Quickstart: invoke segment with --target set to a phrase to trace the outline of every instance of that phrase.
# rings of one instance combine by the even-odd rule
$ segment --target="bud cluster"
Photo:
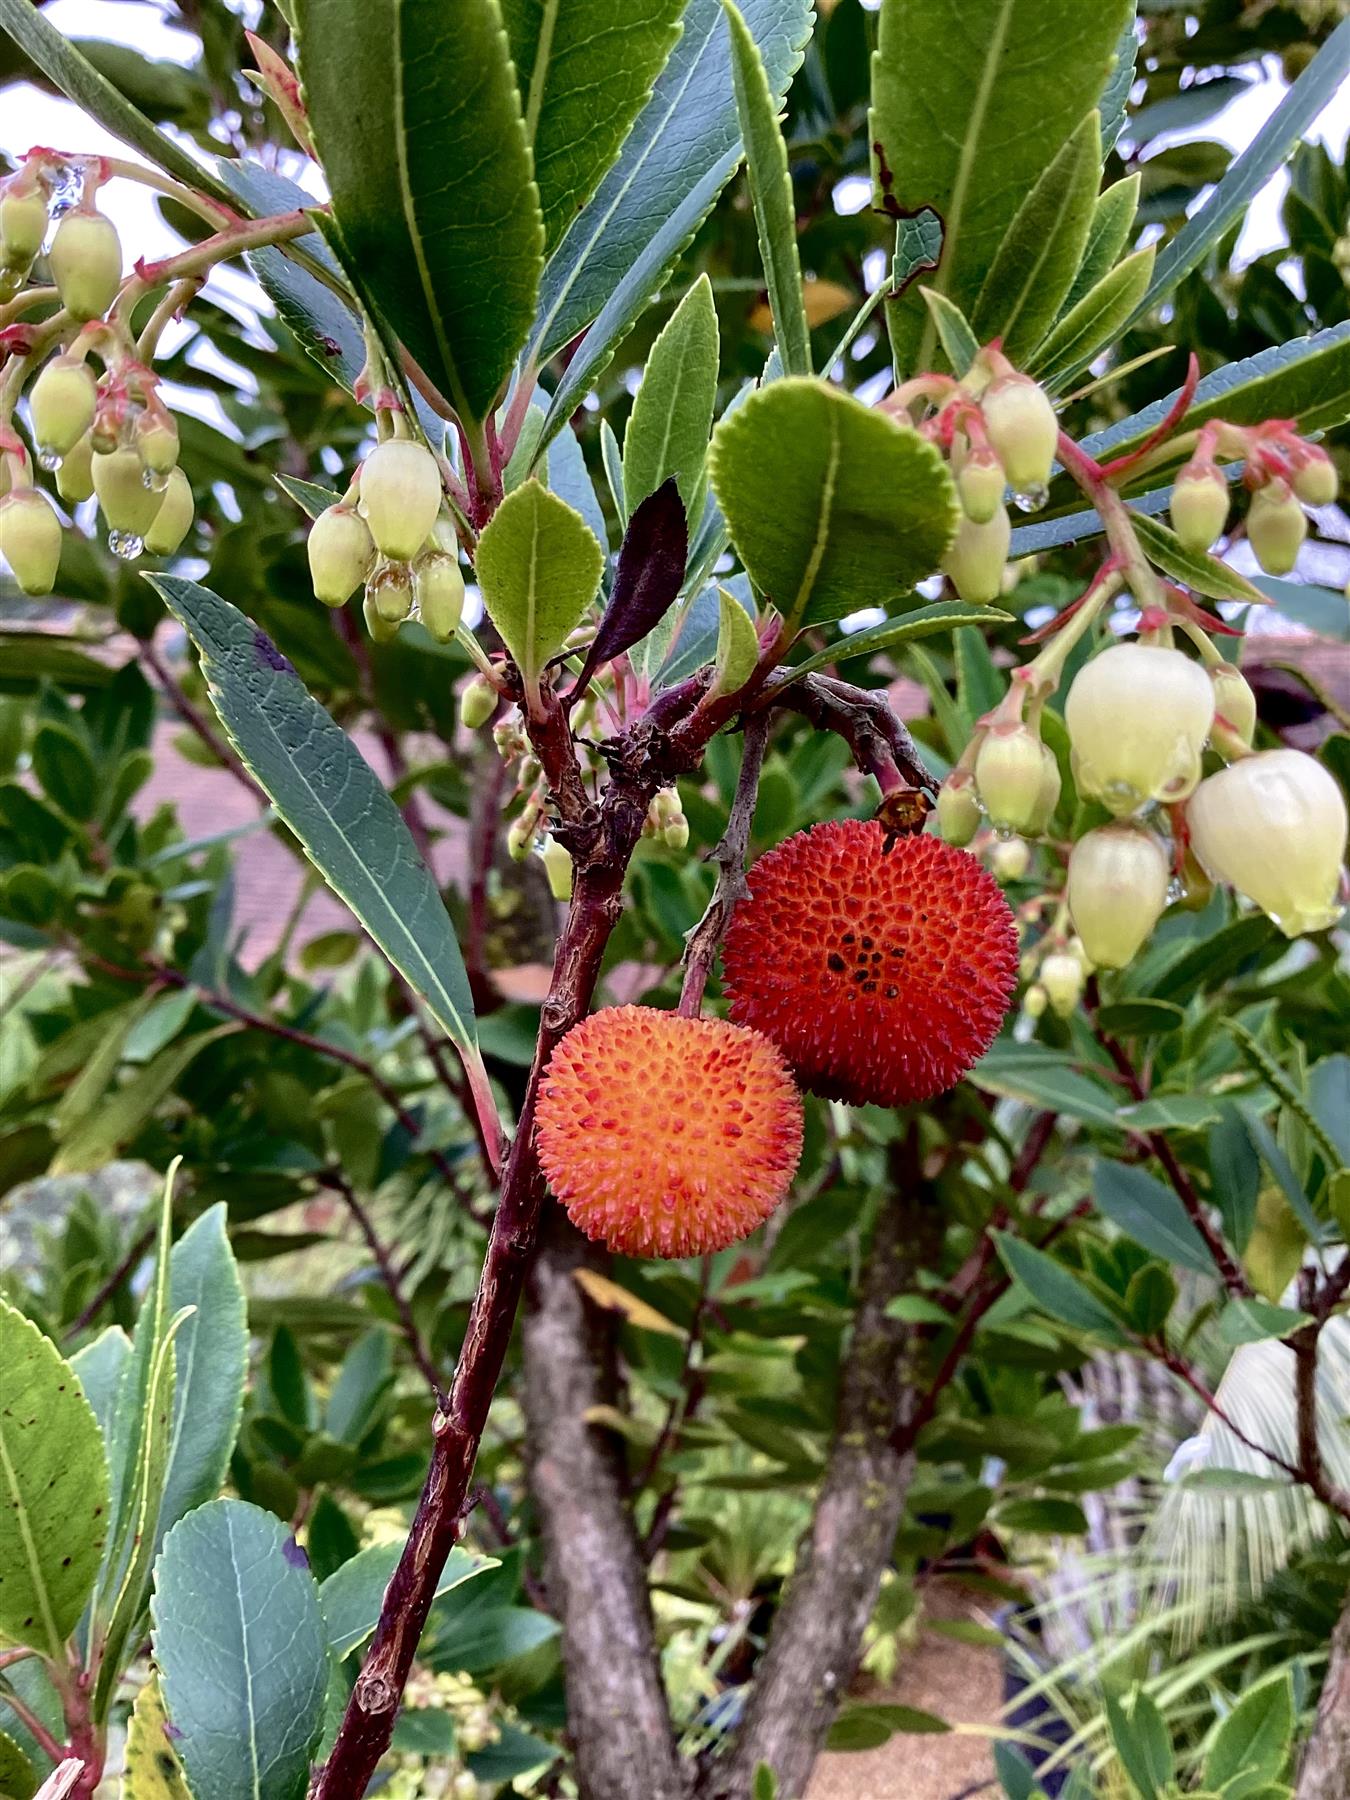
[[[454,1755],[438,1755],[433,1762],[414,1754],[399,1757],[382,1792],[392,1800],[483,1800],[492,1789],[481,1784],[463,1760],[478,1754],[499,1741],[502,1733],[490,1703],[466,1675],[450,1673],[435,1674],[417,1666],[410,1677],[402,1702],[410,1717],[429,1711],[449,1713],[454,1725]]]
[[[1244,458],[1242,481],[1250,495],[1245,532],[1258,563],[1269,576],[1285,576],[1293,571],[1308,528],[1304,508],[1332,505],[1338,494],[1338,476],[1326,450],[1299,437],[1286,421],[1270,421],[1254,427],[1237,427],[1213,420],[1198,431],[1194,451],[1177,476],[1170,503],[1172,527],[1187,549],[1206,552],[1227,530],[1230,511],[1229,485],[1219,465],[1219,457]]]

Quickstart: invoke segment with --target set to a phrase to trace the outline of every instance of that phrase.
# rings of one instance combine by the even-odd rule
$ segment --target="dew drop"
[[[1013,502],[1018,511],[1027,514],[1039,511],[1046,503],[1048,496],[1048,488],[1043,484],[1036,484],[1031,487],[1013,494]]]
[[[169,484],[169,473],[146,468],[142,472],[142,485],[148,490],[155,492],[162,492],[166,490]]]
[[[125,561],[133,561],[141,555],[144,547],[143,539],[134,533],[115,530],[110,530],[108,534],[108,545],[113,554]]]
[[[1169,904],[1173,904],[1184,898],[1187,891],[1182,881],[1174,876],[1169,881],[1167,889],[1167,900]]]
[[[54,472],[60,469],[63,459],[60,453],[49,447],[40,447],[37,450],[36,460],[39,468],[48,472]]]

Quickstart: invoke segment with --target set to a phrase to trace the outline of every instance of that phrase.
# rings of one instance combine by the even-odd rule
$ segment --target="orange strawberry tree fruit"
[[[1168,237],[1139,231],[1140,171],[1117,175],[1145,23],[1128,0],[839,0],[576,0],[289,0],[254,38],[251,97],[216,109],[227,156],[160,129],[30,0],[0,0],[0,31],[122,151],[28,148],[0,185],[0,553],[23,597],[57,607],[85,565],[114,570],[116,617],[204,755],[266,803],[266,822],[346,911],[366,984],[366,1023],[298,997],[293,921],[256,975],[206,922],[226,865],[127,811],[142,765],[111,795],[98,785],[148,740],[99,676],[34,728],[31,780],[8,785],[1,909],[18,948],[73,965],[80,1048],[35,1062],[24,1126],[52,1172],[175,1155],[130,1340],[138,1242],[74,1319],[4,1303],[0,1339],[17,1393],[0,1426],[0,1790],[93,1795],[129,1712],[124,1794],[346,1800],[367,1792],[485,1794],[527,1776],[594,1799],[801,1795],[867,1645],[912,1610],[919,1558],[1085,1528],[1074,1493],[1117,1474],[1125,1436],[1075,1414],[1050,1376],[1110,1349],[1163,1367],[1272,1482],[1344,1526],[1350,1506],[1315,1403],[1350,1278],[1346,1065],[1323,1021],[1347,995],[1332,943],[1346,904],[1346,739],[1284,741],[1240,666],[1243,625],[1292,595],[1310,525],[1337,507],[1336,429],[1350,417],[1350,328],[1341,322],[1203,370],[1188,341],[1143,350],[1344,77],[1350,23],[1331,30],[1267,123]],[[237,1264],[254,1217],[238,1183],[265,1166],[211,1134],[269,1079],[272,1170],[286,1198],[349,1208],[387,1312],[330,1379],[325,1426],[284,1311],[253,1380]],[[270,361],[242,327],[234,348],[262,393],[284,365],[309,422],[213,433],[176,404],[192,367],[180,348],[232,264],[280,321]],[[846,28],[871,55],[837,140],[870,176],[868,278],[832,308],[814,266],[803,161],[812,84],[843,79]],[[445,1639],[502,1584],[532,1600],[562,1676],[550,1740],[498,1722]],[[706,1594],[699,1535],[714,1498],[799,1487],[799,1549],[744,1593],[724,1659],[674,1601]],[[1206,1307],[1236,1343],[1284,1347],[1291,1430],[1267,1442],[1207,1389],[1191,1341]],[[515,882],[549,932],[546,988],[509,1006],[487,947],[493,897]],[[465,1203],[459,1262],[421,1261],[407,1214],[384,1236],[373,1197],[420,1156],[420,1206]],[[267,486],[261,535],[286,544],[259,582],[221,505],[238,463]],[[183,247],[149,257],[118,228],[133,188],[156,196]],[[660,1649],[699,1662],[705,1699],[744,1664],[721,1713],[669,1690]],[[738,206],[759,265],[739,287],[707,243]],[[353,1491],[406,1509],[363,1549],[333,1492]],[[944,1726],[926,1714],[862,1707],[836,1742]],[[389,1335],[399,1337],[424,1411],[392,1416]],[[1112,1723],[1127,1772],[1151,1727],[1141,1704]],[[370,1474],[376,1424],[398,1436],[405,1473]],[[400,1758],[441,1755],[445,1782],[421,1789]],[[179,675],[155,642],[165,620],[191,650]],[[1127,405],[1161,354],[1178,377]],[[625,1358],[653,1405],[624,1400],[617,1307]],[[435,1141],[426,1095],[452,1120],[453,1155]],[[427,797],[468,815],[468,831],[432,823]]]

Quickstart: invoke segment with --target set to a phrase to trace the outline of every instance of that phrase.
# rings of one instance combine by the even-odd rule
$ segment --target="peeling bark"
[[[612,1437],[586,1424],[587,1409],[614,1401],[615,1382],[609,1335],[604,1317],[587,1303],[574,1277],[577,1268],[604,1266],[602,1254],[569,1225],[560,1208],[551,1205],[529,1285],[524,1329],[526,1444],[530,1488],[541,1523],[547,1593],[561,1621],[570,1736],[582,1800],[681,1800],[688,1791],[666,1702],[643,1562],[624,1495],[621,1464]]]

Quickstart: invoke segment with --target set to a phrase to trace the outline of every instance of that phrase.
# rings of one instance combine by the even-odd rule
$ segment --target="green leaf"
[[[152,1676],[136,1696],[129,1725],[125,1755],[122,1800],[193,1800],[172,1742],[167,1733],[164,1707],[157,1676]]]
[[[131,1341],[120,1326],[109,1326],[70,1358],[71,1366],[75,1371],[106,1443],[111,1440],[114,1424],[116,1397],[123,1370],[131,1350]]]
[[[978,1084],[998,1094],[1024,1101],[1036,1107],[1062,1112],[1086,1122],[1117,1129],[1118,1096],[1105,1082],[1084,1073],[1078,1057],[1040,1044],[1019,1044],[1006,1039],[997,1041],[978,1065]]]
[[[528,690],[536,687],[548,660],[558,652],[597,594],[605,560],[601,547],[580,515],[532,477],[504,499],[479,537],[474,566],[488,613],[519,669]]]
[[[0,1589],[0,1637],[32,1648],[55,1661],[64,1661],[64,1645],[78,1621],[96,1577],[108,1525],[108,1467],[100,1430],[73,1369],[31,1321],[0,1299],[0,1366],[4,1371],[4,1399],[0,1409]]]
[[[1121,1001],[1101,1006],[1098,1011],[1098,1024],[1110,1035],[1136,1036],[1169,1034],[1185,1024],[1185,1010],[1173,1003],[1144,998]]]
[[[1185,421],[1187,431],[1216,416],[1235,424],[1257,424],[1271,417],[1291,417],[1304,433],[1334,427],[1350,416],[1350,319],[1325,330],[1272,347],[1240,361],[1223,365],[1200,382]],[[1178,390],[1137,413],[1082,441],[1083,451],[1099,460],[1110,460],[1135,450],[1165,417],[1178,396]]]
[[[1245,600],[1259,605],[1264,603],[1264,595],[1248,580],[1212,554],[1192,550],[1185,546],[1172,530],[1156,519],[1137,513],[1133,518],[1136,534],[1147,556],[1167,574],[1191,588],[1195,593],[1217,599]]]
[[[929,310],[938,339],[953,370],[959,376],[964,376],[971,366],[980,347],[979,340],[963,312],[945,295],[925,285],[919,290]]]
[[[754,584],[776,604],[791,631],[895,598],[932,571],[949,543],[957,520],[952,480],[936,450],[913,431],[841,391],[809,379],[785,378],[757,391],[717,426],[710,455],[712,485],[738,553]]]
[[[1231,1347],[1285,1337],[1310,1322],[1309,1315],[1261,1300],[1236,1297],[1228,1302],[1220,1316],[1218,1326],[1220,1339]]]
[[[1053,328],[1027,366],[1052,388],[1062,387],[1120,335],[1126,315],[1131,311],[1148,280],[1156,252],[1153,244],[1133,253],[1104,276]]]
[[[1334,642],[1350,643],[1350,610],[1343,591],[1260,575],[1255,584],[1266,599],[1271,601],[1282,615]]]
[[[1092,110],[1051,160],[1018,208],[986,274],[971,316],[972,329],[982,342],[1000,336],[1007,354],[1019,365],[1041,341],[1067,295],[1085,249],[1100,183],[1101,147],[1098,115]]]
[[[71,727],[48,719],[39,725],[32,742],[31,753],[33,773],[50,799],[72,818],[87,819],[92,816],[99,798],[99,779],[91,756],[82,739]]]
[[[998,1253],[1009,1273],[1026,1291],[1038,1307],[1051,1317],[1074,1328],[1088,1331],[1118,1345],[1125,1340],[1120,1319],[1082,1278],[1046,1253],[1021,1241],[1006,1231],[994,1232]]]
[[[346,0],[296,0],[299,65],[312,134],[329,186],[344,268],[466,423],[485,419],[529,330],[543,262],[543,226],[508,45],[498,0],[458,0],[451,11],[419,0],[370,0],[354,10]]]
[[[500,0],[523,104],[525,137],[532,150],[533,170],[544,224],[546,253],[551,251],[610,166],[678,37],[683,0],[627,0],[620,14],[602,0]]]
[[[276,482],[286,494],[299,505],[311,520],[318,518],[320,514],[340,500],[339,494],[320,485],[278,473]]]
[[[0,1731],[0,1800],[30,1800],[37,1785],[37,1774],[31,1761],[17,1742],[4,1731]]]
[[[527,350],[540,366],[584,331],[556,391],[545,430],[546,440],[570,417],[713,204],[740,160],[742,150],[732,73],[730,32],[719,0],[687,0],[678,41],[614,163],[551,257],[541,285],[538,317]],[[764,63],[774,104],[782,102],[810,31],[810,0],[744,0],[741,10]]]
[[[706,274],[701,274],[678,305],[652,346],[626,428],[623,448],[621,489],[628,515],[673,474],[688,516],[702,481],[716,395],[719,349],[718,323],[711,285]]]
[[[1115,267],[1129,239],[1137,210],[1142,177],[1137,172],[1108,187],[1097,199],[1082,258],[1061,310],[1061,320]]]
[[[1333,31],[1247,147],[1232,163],[1211,194],[1159,254],[1153,280],[1132,317],[1140,317],[1199,264],[1225,231],[1246,212],[1260,190],[1287,162],[1293,149],[1306,137],[1315,119],[1333,99],[1343,82],[1350,53],[1350,21],[1346,19]]]
[[[884,1311],[886,1317],[913,1324],[936,1325],[949,1329],[953,1323],[953,1313],[922,1295],[908,1294],[899,1296],[886,1304]]]
[[[709,696],[735,692],[744,685],[757,664],[759,656],[759,638],[754,623],[736,598],[725,589],[718,589],[719,622],[714,676]]]
[[[178,577],[158,576],[152,582],[197,645],[217,711],[233,744],[325,879],[350,908],[458,1047],[473,1082],[481,1078],[471,995],[460,952],[433,875],[425,868],[396,805],[347,735],[312,697],[289,664],[241,612],[208,590]]]
[[[1119,1701],[1108,1691],[1104,1697],[1111,1735],[1122,1765],[1143,1800],[1164,1800],[1163,1791],[1175,1775],[1175,1763],[1166,1724],[1155,1703],[1142,1689],[1135,1689],[1129,1714],[1125,1712]]]
[[[898,1733],[925,1735],[944,1734],[952,1729],[949,1723],[933,1713],[918,1708],[895,1704],[849,1706],[832,1725],[827,1741],[827,1748],[832,1751],[862,1751],[876,1748]]]
[[[748,182],[779,356],[785,375],[811,375],[812,369],[809,333],[797,247],[795,206],[786,150],[773,93],[755,40],[735,0],[722,0],[731,31],[733,81],[742,138],[745,146]]]
[[[1308,1081],[1308,1104],[1322,1131],[1333,1141],[1342,1165],[1350,1168],[1350,1055],[1337,1053],[1321,1059],[1310,1071]]]
[[[228,1023],[173,1042],[86,1115],[63,1141],[49,1168],[54,1175],[96,1169],[112,1160],[117,1151],[132,1140],[192,1061],[208,1045],[241,1029],[237,1023]]]
[[[1134,1330],[1142,1336],[1152,1336],[1162,1331],[1178,1297],[1177,1283],[1161,1263],[1153,1261],[1136,1270],[1130,1278],[1125,1295],[1125,1309]]]
[[[105,1027],[92,1053],[60,1100],[52,1118],[53,1132],[58,1141],[70,1136],[96,1113],[115,1075],[122,1058],[124,1046],[133,1028],[154,1002],[154,994],[150,991],[129,1005],[105,1016]]]
[[[1080,1506],[1069,1500],[1044,1497],[1011,1500],[997,1509],[995,1519],[999,1528],[1017,1532],[1074,1536],[1087,1533],[1087,1521]]]
[[[154,165],[199,191],[233,205],[232,197],[219,181],[180,145],[160,131],[98,71],[62,31],[52,24],[30,0],[0,0],[0,25],[44,74],[88,115],[124,143],[141,152]]]
[[[1208,1132],[1207,1146],[1211,1177],[1211,1193],[1223,1224],[1225,1235],[1240,1254],[1245,1251],[1255,1223],[1257,1199],[1260,1183],[1260,1163],[1241,1114],[1232,1103],[1223,1105],[1220,1119]]]
[[[922,607],[899,619],[889,620],[843,637],[791,667],[787,674],[791,681],[811,672],[846,662],[925,637],[966,627],[982,627],[1005,623],[1011,615],[997,608],[985,608],[958,601],[941,601]]]
[[[1131,1132],[1180,1131],[1198,1130],[1207,1127],[1218,1119],[1221,1109],[1219,1101],[1213,1095],[1202,1093],[1173,1093],[1155,1092],[1143,1101],[1133,1102],[1120,1108],[1118,1118],[1121,1127]]]
[[[1204,1761],[1205,1784],[1218,1790],[1242,1773],[1268,1784],[1283,1774],[1289,1758],[1295,1723],[1289,1674],[1283,1670],[1244,1693],[1216,1731]]]
[[[777,1781],[773,1769],[767,1764],[761,1763],[756,1766],[752,1782],[751,1800],[777,1800]]]
[[[272,1515],[237,1499],[217,1499],[185,1516],[168,1535],[158,1561],[153,1606],[155,1660],[175,1744],[195,1800],[301,1800],[308,1782],[310,1758],[321,1729],[328,1674],[328,1651],[316,1586],[288,1528]]]
[[[1023,1754],[1008,1742],[995,1742],[993,1746],[993,1760],[998,1779],[1008,1800],[1043,1800],[1042,1790],[1038,1788],[1031,1768]]]
[[[1107,156],[1114,147],[1126,123],[1129,96],[1135,80],[1138,46],[1135,24],[1135,7],[1132,3],[1120,40],[1112,72],[1101,98],[1100,109],[1102,121],[1101,131],[1103,157]]]
[[[405,1547],[400,1542],[370,1546],[347,1561],[323,1583],[318,1593],[328,1639],[333,1655],[342,1660],[367,1640],[377,1625],[382,1598]],[[496,1559],[474,1555],[458,1546],[451,1550],[436,1588],[437,1599],[473,1578],[499,1566]]]
[[[1115,63],[1132,0],[944,0],[883,0],[873,64],[870,133],[875,207],[901,219],[929,208],[943,223],[941,258],[931,286],[970,315],[1010,225],[1026,198],[1101,97]],[[936,334],[928,311],[912,289],[887,307],[897,368],[903,376],[931,366]],[[1074,272],[1071,268],[1056,298],[1061,298]]]
[[[1215,1274],[1213,1259],[1173,1190],[1136,1166],[1099,1159],[1093,1167],[1093,1196],[1098,1209],[1133,1240],[1166,1261],[1211,1277]]]

